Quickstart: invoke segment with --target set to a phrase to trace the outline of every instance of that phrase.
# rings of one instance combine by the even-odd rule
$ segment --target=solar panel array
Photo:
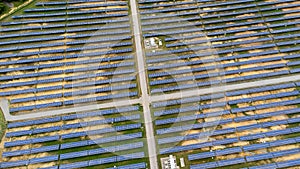
[[[299,40],[299,30],[297,27],[299,16],[299,2],[292,0],[279,0],[265,1],[261,0],[215,1],[146,1],[140,0],[139,5],[143,35],[144,39],[155,38],[160,38],[163,43],[161,47],[146,50],[147,65],[150,84],[151,94],[157,94],[163,92],[171,92],[194,88],[201,88],[213,85],[250,81],[257,79],[273,78],[293,74],[299,72],[297,66],[300,63],[294,61],[295,58],[299,58],[298,48]]]
[[[69,114],[61,116],[23,121],[8,123],[4,141],[4,147],[1,159],[0,168],[22,167],[26,166],[30,168],[73,168],[93,166],[105,168],[109,168],[115,166],[121,169],[129,168],[135,166],[138,168],[147,168],[147,158],[145,158],[145,141],[143,131],[143,115],[138,105],[130,106],[97,110],[86,112],[79,112],[75,114]],[[140,163],[136,163],[134,159],[139,159]]]
[[[154,122],[159,150],[159,154],[164,155],[172,154],[181,157],[183,153],[187,154],[187,160],[189,160],[192,168],[215,168],[235,165],[239,168],[248,167],[250,168],[259,164],[263,165],[274,161],[276,166],[287,161],[288,166],[288,159],[296,162],[299,158],[300,124],[299,92],[298,88],[300,83],[282,83],[284,84],[266,86],[257,88],[252,88],[221,93],[161,102],[152,104],[153,114],[156,118]],[[291,165],[296,163],[290,162]]]
[[[93,0],[81,1],[54,1],[43,0],[36,2],[7,18],[1,23],[0,32],[0,72],[1,90],[0,95],[11,100],[11,112],[16,113],[38,109],[43,110],[69,106],[76,104],[84,104],[90,102],[102,102],[116,98],[133,97],[138,97],[136,78],[133,74],[136,70],[134,60],[133,38],[130,26],[129,5],[127,1],[97,1]]]
[[[139,94],[137,87],[135,55],[129,3],[124,0],[70,0],[66,1],[50,0],[40,0],[6,18],[0,25],[0,96],[10,99],[10,112],[16,114],[39,110],[62,108],[76,104],[86,104],[92,102],[105,102],[121,98],[137,98]],[[299,12],[300,2],[296,0],[199,0],[193,1],[139,0],[138,4],[142,35],[144,42],[154,38],[159,47],[145,48],[145,55],[150,94],[169,93],[214,85],[237,83],[293,75],[300,72],[299,33]],[[151,103],[154,129],[159,156],[163,157],[172,154],[178,157],[184,157],[190,169],[217,168],[286,168],[299,166],[300,144],[300,106],[299,92],[300,82],[283,82],[280,84],[265,86]],[[140,105],[129,105],[123,107],[111,108],[24,121],[9,122],[5,136],[0,168],[46,168],[50,169],[99,167],[104,168],[132,169],[149,168],[148,163],[143,118]]]
[[[218,1],[205,0],[191,1],[140,0],[139,4],[144,39],[157,38],[164,42],[162,46],[146,49],[146,57],[151,94],[170,93],[180,90],[188,90],[225,84],[255,81],[261,79],[275,78],[299,73],[299,31],[297,27],[299,23],[299,2],[294,0],[274,0],[270,1],[256,0]],[[174,155],[179,158],[183,156],[192,169],[215,168],[292,168],[299,165],[300,146],[299,89],[299,83],[286,83],[267,86],[194,97],[151,103],[158,146],[158,151],[161,156]]]

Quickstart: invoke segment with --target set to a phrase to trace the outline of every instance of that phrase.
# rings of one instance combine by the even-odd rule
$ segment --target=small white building
[[[176,157],[172,155],[169,155],[171,156],[165,158],[161,158],[161,161],[162,169],[179,169],[179,166],[177,166]]]
[[[150,38],[150,44],[152,47],[156,47],[157,45],[154,38]]]
[[[184,158],[180,158],[180,163],[181,167],[185,167],[185,165]]]

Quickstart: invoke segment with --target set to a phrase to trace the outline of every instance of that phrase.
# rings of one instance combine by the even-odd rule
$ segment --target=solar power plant
[[[13,7],[0,17],[0,157],[0,169],[69,169],[73,168],[118,169],[265,169],[296,169],[300,167],[300,14],[300,1],[296,0],[124,0],[28,0],[18,6],[16,2],[4,1],[3,4]]]

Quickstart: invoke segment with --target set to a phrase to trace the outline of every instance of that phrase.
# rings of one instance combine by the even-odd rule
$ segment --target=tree
[[[1,2],[0,5],[0,14],[2,14],[5,10],[5,6],[3,2]]]

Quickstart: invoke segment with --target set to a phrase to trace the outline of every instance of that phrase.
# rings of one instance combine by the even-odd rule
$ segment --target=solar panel
[[[201,159],[212,157],[216,156],[215,152],[214,151],[212,152],[208,152],[200,153],[196,154],[188,155],[188,159],[189,161]]]
[[[69,169],[81,167],[88,167],[89,165],[89,161],[80,161],[82,162],[77,162],[64,164],[60,164],[59,168],[62,169]]]
[[[247,161],[243,158],[233,158],[235,159],[223,160],[217,162],[219,167],[221,167],[225,166],[239,164],[244,163]]]
[[[29,160],[20,160],[18,161],[4,162],[1,163],[1,168],[18,167],[19,166],[27,166],[29,164]]]
[[[39,169],[59,169],[59,167],[57,166],[52,166],[50,167],[44,167]]]
[[[277,165],[274,163],[270,163],[272,164],[268,164],[259,166],[254,166],[248,168],[250,169],[272,169],[277,168]]]
[[[300,163],[299,159],[294,159],[296,160],[291,160],[280,162],[275,163],[277,164],[278,168],[284,168],[296,166],[300,165]]]
[[[62,160],[75,158],[80,157],[88,156],[88,151],[90,150],[86,150],[82,151],[78,151],[69,153],[66,153],[60,154],[60,159]]]
[[[139,169],[146,168],[146,163],[142,162],[143,163],[138,163],[126,165],[120,166],[109,168],[106,169],[130,169],[134,168],[135,169]]]
[[[50,146],[45,146],[34,148],[33,147],[30,151],[31,154],[38,153],[47,152],[52,151],[59,150],[59,145],[52,145]]]
[[[32,158],[29,160],[29,164],[33,164],[40,163],[48,162],[57,161],[58,159],[58,155],[54,155],[52,156],[48,156],[36,158]]]
[[[215,151],[216,155],[217,156],[228,155],[229,154],[238,153],[242,152],[242,149],[239,147],[235,147],[233,148],[228,148],[221,150],[217,150]]]
[[[282,151],[272,152],[272,156],[275,158],[283,156],[286,156],[294,154],[298,154],[300,152],[298,148],[295,149],[283,150]]]
[[[30,154],[30,149],[24,149],[26,150],[21,150],[11,151],[7,151],[2,153],[2,157],[6,158],[7,157],[22,156],[20,155]],[[0,165],[1,167],[1,163]]]
[[[214,168],[218,167],[218,163],[216,162],[210,162],[206,163],[193,165],[190,166],[190,169],[197,169],[210,168]]]
[[[246,151],[251,151],[260,149],[269,148],[270,147],[269,143],[262,143],[258,144],[254,144],[243,146],[243,150]]]

